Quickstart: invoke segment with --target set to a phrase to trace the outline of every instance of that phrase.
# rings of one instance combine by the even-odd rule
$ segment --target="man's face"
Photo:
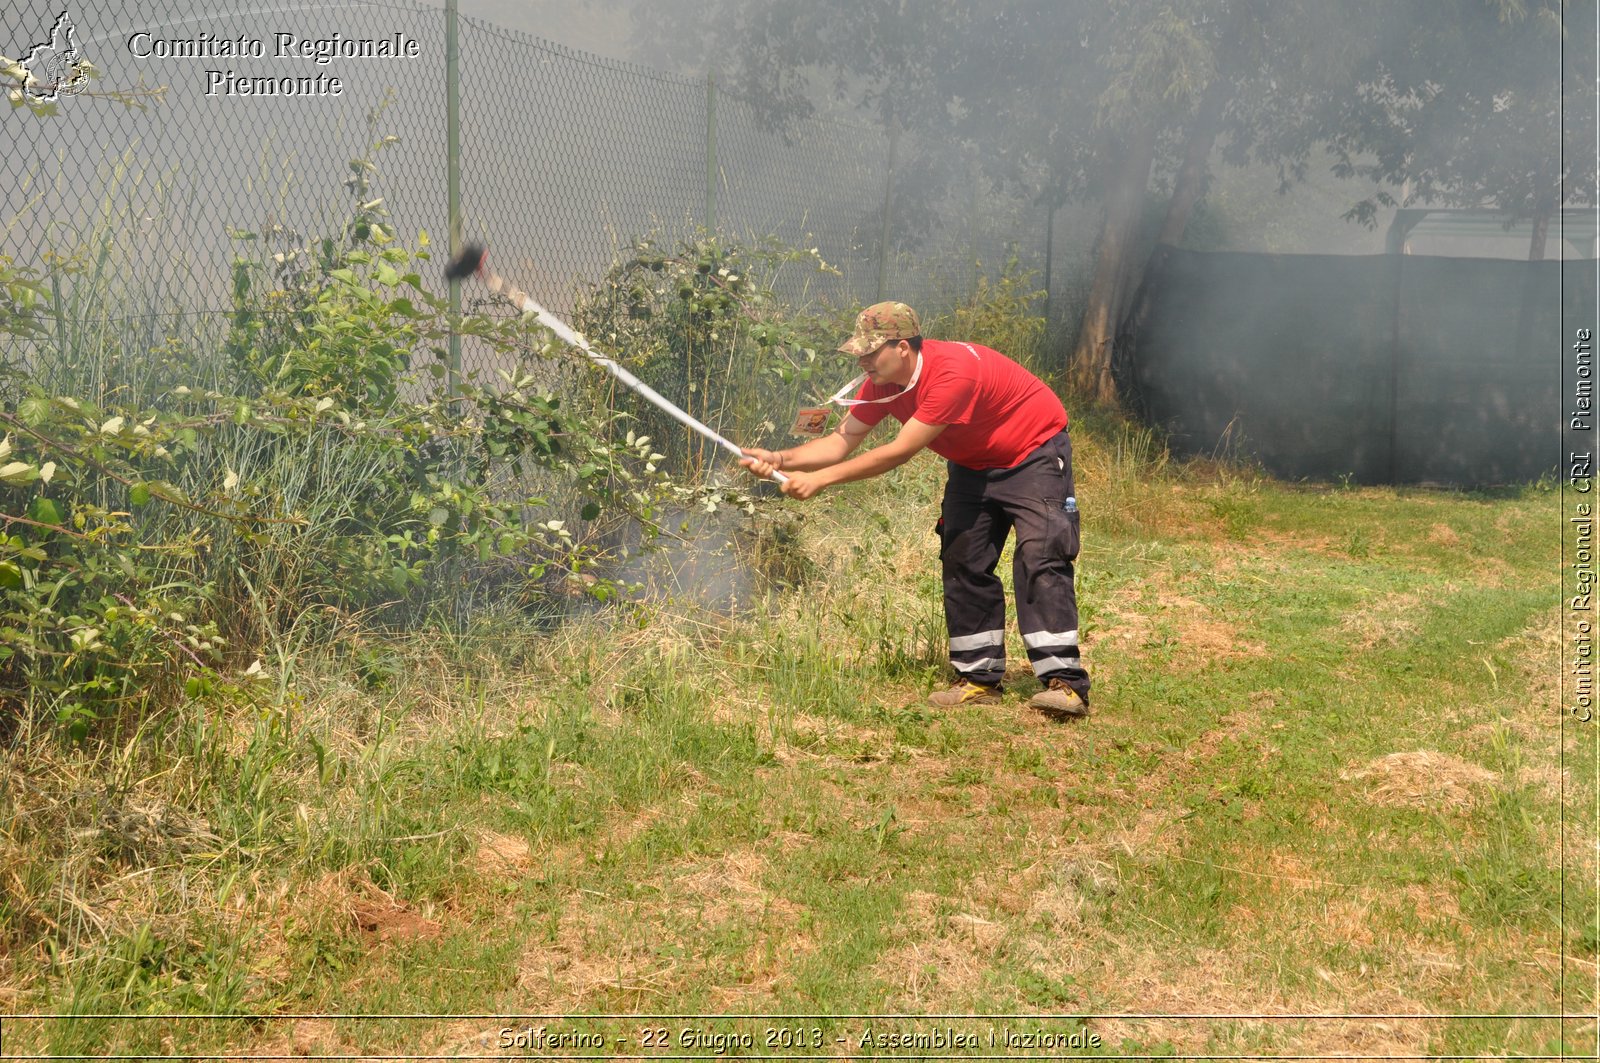
[[[889,383],[891,377],[900,366],[903,359],[901,348],[907,346],[904,340],[888,341],[874,351],[857,359],[858,368],[867,375],[868,381],[874,384],[882,384]]]

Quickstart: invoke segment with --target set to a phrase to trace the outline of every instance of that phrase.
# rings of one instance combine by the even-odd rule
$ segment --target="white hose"
[[[594,351],[583,337],[540,305],[523,291],[511,285],[485,266],[479,272],[490,289],[506,298],[525,314],[530,314],[560,338],[580,350],[595,363],[605,369],[626,386],[682,424],[741,459],[746,456],[742,449],[668,400],[613,360]],[[787,482],[788,478],[775,469],[770,477],[778,483]]]

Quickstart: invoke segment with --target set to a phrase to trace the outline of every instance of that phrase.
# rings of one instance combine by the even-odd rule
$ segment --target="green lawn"
[[[1020,639],[1006,705],[938,713],[921,700],[944,676],[933,519],[942,470],[930,459],[806,504],[772,502],[762,549],[806,551],[802,586],[734,620],[663,606],[593,617],[541,636],[495,621],[474,637],[338,645],[291,662],[265,705],[176,706],[144,735],[95,752],[64,752],[41,737],[13,751],[0,804],[0,915],[39,943],[0,959],[0,1011],[253,1014],[252,1020],[7,1020],[6,1052],[496,1053],[500,1028],[590,1029],[650,1053],[659,1026],[675,1052],[710,1055],[732,1034],[735,1054],[867,1052],[862,1037],[947,1027],[985,1038],[1039,1030],[1097,1040],[1077,1054],[1549,1054],[1594,1046],[1594,1022],[1513,1016],[1595,1011],[1595,733],[1562,716],[1559,493],[1545,486],[1489,494],[1286,485],[1228,468],[1163,466],[1123,440],[1079,440],[1079,496],[1086,516],[1079,589],[1094,714],[1070,726],[1032,716]],[[316,1014],[1050,1014],[1054,1020],[502,1021],[491,1018],[272,1018]]]

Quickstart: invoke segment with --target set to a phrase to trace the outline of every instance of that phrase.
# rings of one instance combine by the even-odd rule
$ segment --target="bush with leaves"
[[[796,250],[771,239],[748,247],[703,232],[669,250],[650,237],[635,241],[606,275],[580,298],[575,322],[595,346],[611,355],[688,413],[736,442],[751,446],[773,437],[817,372],[828,392],[838,385],[832,379],[845,367],[817,354],[838,344],[840,315],[786,306],[776,290],[803,290],[807,276],[833,271],[814,250]],[[709,442],[610,382],[597,378],[605,403],[627,409],[657,442],[673,472],[695,477],[726,456]]]
[[[997,281],[990,282],[980,269],[975,290],[970,298],[924,326],[933,335],[983,344],[1004,354],[1044,377],[1052,371],[1044,364],[1047,324],[1040,311],[1044,292],[1036,287],[1037,272],[1021,270],[1017,257],[1013,256],[1006,263]]]
[[[407,623],[429,614],[494,566],[505,579],[537,587],[552,569],[574,573],[595,561],[538,495],[522,490],[529,466],[575,484],[589,515],[603,506],[631,513],[648,528],[672,488],[647,440],[613,431],[612,415],[578,409],[534,387],[531,360],[567,356],[558,343],[518,321],[460,320],[456,330],[488,341],[513,366],[500,387],[472,384],[455,396],[427,396],[412,367],[438,365],[452,324],[445,301],[424,288],[416,264],[428,257],[425,234],[414,252],[400,246],[380,204],[358,185],[355,210],[339,236],[236,261],[229,329],[214,342],[166,352],[192,379],[132,406],[115,386],[66,395],[15,363],[0,367],[0,713],[50,711],[78,738],[101,716],[140,710],[182,691],[193,696],[259,672],[258,657],[290,628],[329,613],[363,613],[373,622]],[[0,333],[42,357],[73,358],[74,350],[53,351],[49,337],[83,331],[52,328],[51,283],[0,261]],[[601,596],[610,587],[585,580]]]

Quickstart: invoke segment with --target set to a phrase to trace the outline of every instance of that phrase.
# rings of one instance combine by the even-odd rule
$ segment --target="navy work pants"
[[[1031,665],[1042,683],[1058,677],[1087,700],[1090,682],[1080,658],[1073,564],[1079,553],[1080,514],[1065,507],[1075,495],[1069,434],[1064,429],[1011,469],[975,470],[951,462],[940,521],[944,600],[952,663],[963,678],[992,686],[1001,682],[1006,668],[1004,593],[996,568],[1009,533],[1016,531],[1013,570],[1018,621]]]

